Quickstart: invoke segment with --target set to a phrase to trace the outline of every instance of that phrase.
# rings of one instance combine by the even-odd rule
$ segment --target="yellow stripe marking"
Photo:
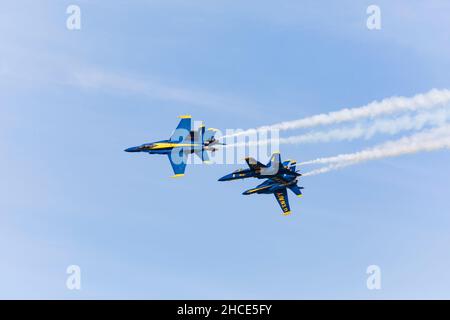
[[[156,143],[155,145],[150,148],[150,150],[154,150],[167,148],[186,147],[191,147],[200,146],[200,144],[181,143]]]
[[[270,184],[269,186],[266,186],[258,188],[251,189],[246,192],[254,193],[253,192],[269,188],[270,186],[271,188]]]

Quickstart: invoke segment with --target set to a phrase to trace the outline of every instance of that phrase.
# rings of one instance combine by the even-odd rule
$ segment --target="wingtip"
[[[179,178],[184,176],[186,174],[176,174],[172,176],[170,177],[172,178]]]
[[[210,131],[214,131],[215,132],[220,131],[218,129],[214,128],[209,128],[206,130]]]
[[[285,216],[289,215],[293,212],[289,211],[286,211],[288,212],[285,212],[281,215]]]
[[[178,118],[183,119],[189,119],[193,117],[190,115],[181,115],[179,116],[178,117]]]

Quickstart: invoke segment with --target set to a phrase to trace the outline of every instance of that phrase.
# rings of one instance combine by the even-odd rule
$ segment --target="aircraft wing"
[[[167,154],[172,167],[174,174],[172,177],[179,177],[184,176],[184,174],[187,162],[187,156],[184,152],[183,148],[179,147],[180,148],[174,148],[171,153]]]
[[[287,194],[287,190],[288,189],[284,188],[279,191],[275,192],[274,195],[283,212],[283,215],[289,215],[291,212]]]
[[[189,115],[185,115],[178,117],[181,118],[181,119],[177,127],[170,137],[169,141],[174,142],[182,142],[189,134],[190,136],[191,128],[191,116]]]

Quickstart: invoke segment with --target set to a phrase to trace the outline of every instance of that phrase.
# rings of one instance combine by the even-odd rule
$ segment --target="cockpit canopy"
[[[154,143],[147,143],[142,145],[139,147],[142,149],[151,149],[154,145]]]

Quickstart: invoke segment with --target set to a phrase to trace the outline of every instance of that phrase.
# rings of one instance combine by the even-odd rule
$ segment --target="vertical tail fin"
[[[200,149],[196,149],[194,152],[202,161],[207,163],[210,162],[209,157],[204,147],[207,142],[214,137],[215,130],[211,133],[209,128],[207,132],[204,124],[203,122],[198,129],[196,137],[196,142],[200,143],[201,145]]]
[[[292,171],[296,171],[296,163],[298,163],[294,160],[292,160],[290,164],[289,169]]]
[[[212,141],[214,141],[214,137],[216,133],[219,130],[212,128],[208,128],[208,130],[204,131],[203,132],[203,142],[210,143]]]
[[[281,156],[279,152],[274,152],[272,155],[268,166],[274,166],[279,168],[279,167],[281,164]]]
[[[281,161],[281,157],[279,152],[274,152],[271,157],[271,158],[266,167],[268,168],[264,170],[267,172],[264,174],[268,174],[274,175],[278,173],[283,165]]]
[[[202,146],[205,140],[205,126],[203,122],[200,127],[198,129],[198,136],[201,141]]]

